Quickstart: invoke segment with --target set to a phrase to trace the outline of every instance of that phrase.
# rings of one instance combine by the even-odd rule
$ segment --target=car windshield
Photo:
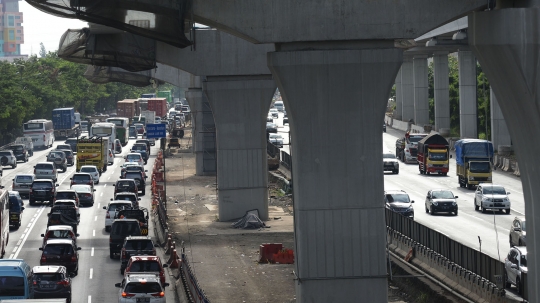
[[[383,154],[383,158],[391,159],[395,159],[396,157],[395,155],[390,153],[385,153],[387,154]]]
[[[34,182],[32,186],[33,189],[50,189],[52,188],[52,184],[48,182]]]
[[[505,191],[504,187],[499,187],[493,186],[491,187],[484,187],[483,190],[483,194],[504,195],[506,195],[506,191]]]
[[[73,253],[73,248],[71,245],[67,244],[47,244],[45,248],[43,250],[43,254],[46,255],[72,255]]]
[[[80,170],[80,172],[90,173],[94,173],[98,171],[97,170],[95,167],[82,167]]]
[[[388,194],[386,195],[388,202],[392,203],[393,202],[410,202],[409,197],[407,194]]]
[[[445,152],[430,152],[429,154],[429,158],[430,160],[439,161],[443,161],[447,160],[447,153]]]
[[[138,261],[132,263],[130,269],[131,272],[157,272],[161,271],[161,269],[158,262],[156,261]]]
[[[433,191],[432,193],[432,197],[435,199],[453,199],[454,197],[453,193],[450,191]]]
[[[11,276],[4,276],[0,277],[0,295],[9,297],[10,296],[24,296],[25,294],[25,286],[23,277]]]
[[[31,183],[33,181],[33,177],[31,176],[18,176],[15,178],[15,182],[18,183]]]
[[[125,242],[125,249],[128,250],[151,250],[155,247],[154,246],[150,240],[130,240]]]
[[[151,293],[158,293],[162,291],[160,286],[159,283],[155,282],[142,283],[138,282],[134,282],[132,283],[128,283],[125,288],[124,292],[129,293],[142,293],[146,294]]]
[[[479,173],[490,172],[490,163],[488,162],[471,162],[469,168],[470,172]]]

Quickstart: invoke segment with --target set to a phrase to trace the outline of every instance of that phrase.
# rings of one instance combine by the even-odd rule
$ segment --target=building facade
[[[21,57],[21,46],[24,42],[24,33],[22,24],[23,22],[23,13],[19,11],[19,0],[0,0],[0,59],[4,59],[10,57]]]

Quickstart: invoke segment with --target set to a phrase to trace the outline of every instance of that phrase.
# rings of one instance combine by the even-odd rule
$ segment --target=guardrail
[[[287,169],[292,170],[292,159],[291,155],[290,155],[286,152],[285,151],[281,151],[281,161],[280,163],[287,168]]]
[[[277,157],[276,156],[276,154],[279,158],[280,153],[280,149],[269,141],[267,141],[267,154],[273,158]]]

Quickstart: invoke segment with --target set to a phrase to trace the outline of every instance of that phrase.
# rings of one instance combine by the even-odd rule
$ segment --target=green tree
[[[40,43],[40,52],[39,50],[40,57],[46,57],[47,53],[45,47],[43,43]]]

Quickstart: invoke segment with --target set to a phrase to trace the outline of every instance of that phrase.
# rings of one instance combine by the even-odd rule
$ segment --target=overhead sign
[[[161,124],[147,124],[146,127],[146,137],[149,138],[165,138],[166,136],[166,126],[167,125],[159,123]]]

